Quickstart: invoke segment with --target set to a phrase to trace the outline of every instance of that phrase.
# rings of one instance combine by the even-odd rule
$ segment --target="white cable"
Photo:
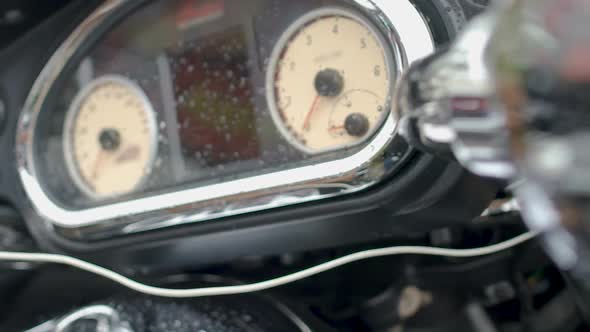
[[[79,259],[64,255],[35,253],[7,252],[0,251],[0,261],[47,263],[53,263],[71,266],[106,278],[135,291],[153,296],[173,298],[189,298],[211,296],[230,295],[250,293],[269,289],[281,286],[325,272],[350,263],[377,257],[408,254],[453,257],[462,258],[484,256],[506,250],[524,243],[536,237],[537,233],[529,232],[501,243],[486,247],[471,249],[449,249],[430,247],[409,246],[391,247],[358,252],[294,273],[265,281],[244,285],[214,287],[190,289],[172,289],[150,286],[136,281],[110,270]]]

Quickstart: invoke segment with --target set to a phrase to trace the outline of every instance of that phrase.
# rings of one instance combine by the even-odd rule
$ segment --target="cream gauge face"
[[[390,94],[393,77],[392,62],[388,51],[378,33],[367,20],[341,9],[335,8],[324,8],[310,13],[295,22],[285,33],[279,42],[272,55],[267,76],[267,97],[273,119],[280,131],[292,145],[305,152],[312,154],[340,149],[364,142],[379,128],[390,113]]]
[[[151,171],[157,147],[156,123],[154,110],[144,93],[135,83],[125,78],[117,76],[105,76],[94,81],[81,91],[74,101],[68,113],[64,130],[64,149],[69,171],[79,189],[91,197],[104,198],[127,194],[138,188]]]

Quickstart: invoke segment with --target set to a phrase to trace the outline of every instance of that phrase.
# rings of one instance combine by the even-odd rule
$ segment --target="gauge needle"
[[[92,179],[95,180],[97,179],[99,175],[99,171],[105,159],[106,155],[105,151],[101,149],[99,153],[95,162],[92,174]]]
[[[333,126],[328,129],[331,131],[336,131],[345,129],[345,126]]]
[[[309,130],[311,119],[312,116],[317,108],[318,105],[320,100],[321,100],[321,96],[319,95],[317,95],[314,100],[310,110],[306,116],[303,128],[305,130]]]

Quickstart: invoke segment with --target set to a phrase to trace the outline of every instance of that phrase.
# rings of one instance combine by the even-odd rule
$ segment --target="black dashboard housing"
[[[258,255],[273,255],[288,252],[296,252],[362,243],[386,241],[393,238],[420,235],[430,230],[469,222],[483,211],[501,188],[502,183],[474,176],[452,161],[444,160],[415,151],[407,155],[403,168],[381,185],[363,192],[338,198],[228,218],[98,242],[81,242],[68,240],[48,231],[48,225],[36,214],[20,183],[15,157],[16,129],[20,111],[37,76],[53,52],[70,33],[101,1],[71,1],[71,3],[11,45],[0,52],[0,99],[5,104],[6,116],[4,125],[0,124],[0,203],[12,206],[18,211],[42,250],[66,253],[94,260],[109,266],[174,268],[199,264],[226,262],[243,256]],[[439,17],[432,17],[428,20],[433,24],[444,21]],[[417,7],[423,7],[420,0],[416,0]],[[466,16],[474,14],[466,10]]]

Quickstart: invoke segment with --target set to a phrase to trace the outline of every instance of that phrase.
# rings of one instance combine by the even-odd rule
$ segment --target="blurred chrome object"
[[[560,266],[585,280],[590,280],[590,267],[587,263],[590,241],[589,227],[590,199],[590,52],[590,0],[514,0],[497,3],[492,10],[471,24],[449,49],[424,60],[409,71],[398,92],[398,108],[403,117],[401,133],[419,147],[441,154],[451,151],[456,159],[475,173],[507,179],[520,178],[526,180],[516,190],[525,217],[530,227],[541,232],[549,252]]]
[[[495,110],[494,89],[491,72],[486,63],[486,51],[491,41],[495,25],[497,21],[495,14],[489,13],[475,19],[466,30],[448,50],[440,51],[417,64],[408,72],[399,89],[398,107],[404,116],[401,129],[404,135],[414,143],[428,150],[444,153],[450,148],[458,160],[471,170],[481,175],[507,177],[514,175],[514,166],[506,148],[508,140],[504,114]]]
[[[127,323],[120,320],[118,313],[112,307],[101,305],[96,305],[83,308],[75,311],[58,319],[51,320],[39,326],[29,330],[26,332],[59,332],[80,331],[81,328],[85,331],[110,332],[134,332]]]
[[[532,227],[545,233],[545,240],[552,256],[564,268],[572,271],[585,281],[590,279],[590,266],[587,262],[590,242],[588,223],[590,188],[590,179],[588,172],[590,164],[590,118],[589,114],[590,98],[588,93],[590,85],[590,31],[587,27],[590,21],[590,2],[586,0],[537,0],[514,2],[511,7],[502,8],[497,30],[489,52],[494,69],[497,94],[507,118],[506,126],[510,131],[510,148],[512,157],[528,184],[519,190],[523,205],[523,212]]]

